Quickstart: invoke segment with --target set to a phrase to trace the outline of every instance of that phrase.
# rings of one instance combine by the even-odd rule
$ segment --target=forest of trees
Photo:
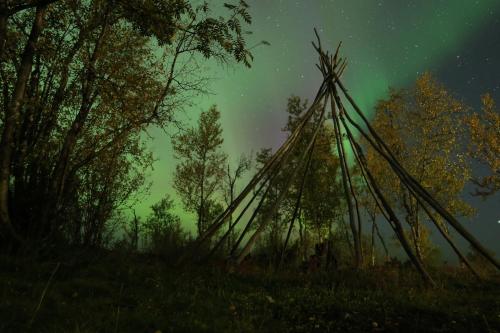
[[[138,195],[144,183],[145,170],[151,166],[154,157],[145,147],[144,130],[151,126],[164,127],[175,121],[175,115],[194,95],[205,92],[205,77],[198,71],[204,59],[213,58],[222,63],[240,62],[249,67],[252,57],[245,44],[246,32],[242,26],[251,22],[247,3],[225,4],[227,17],[212,17],[207,3],[196,7],[185,1],[109,1],[101,0],[83,1],[62,0],[58,1],[0,1],[0,78],[2,83],[0,128],[2,133],[0,147],[0,220],[2,243],[18,247],[23,244],[36,251],[59,244],[76,244],[88,246],[104,246],[106,235],[112,220],[118,218],[122,209]]]
[[[373,124],[407,170],[419,180],[450,211],[457,216],[474,217],[475,211],[464,198],[464,188],[469,181],[477,187],[474,195],[488,196],[495,193],[495,170],[492,162],[496,162],[494,149],[483,146],[485,157],[480,158],[479,143],[485,143],[484,139],[470,138],[480,134],[492,140],[498,140],[491,119],[498,114],[490,111],[494,106],[489,95],[482,96],[483,104],[489,101],[490,106],[475,112],[458,100],[428,72],[420,76],[412,87],[402,90],[391,90],[389,96],[377,104]],[[333,124],[330,117],[321,128],[307,166],[301,165],[298,177],[287,191],[283,201],[272,215],[256,245],[255,256],[266,265],[279,265],[284,244],[288,240],[287,258],[297,264],[307,259],[317,244],[328,244],[334,264],[353,265],[356,257],[355,241],[360,243],[361,265],[375,264],[376,259],[383,262],[389,259],[388,247],[395,243],[382,232],[376,219],[380,213],[365,188],[358,169],[353,168],[350,174],[358,199],[354,204],[357,211],[367,210],[353,228],[346,221],[347,209],[340,176],[340,163],[337,157]],[[272,148],[264,148],[255,154],[253,163],[249,156],[242,155],[233,170],[223,149],[223,135],[218,108],[213,106],[201,114],[196,126],[172,138],[177,166],[174,176],[173,188],[181,199],[184,208],[196,216],[196,234],[191,236],[181,230],[179,218],[174,216],[171,198],[163,199],[170,204],[153,206],[153,220],[161,206],[167,218],[165,224],[174,228],[147,234],[164,239],[163,243],[184,244],[203,234],[207,227],[235,198],[235,193],[245,180],[244,175],[252,169],[259,170],[273,156]],[[432,222],[426,219],[424,210],[399,182],[383,159],[373,149],[367,148],[368,164],[387,197],[407,224],[406,234],[419,260],[430,265],[438,265],[441,259],[440,251],[431,238]],[[279,197],[294,165],[300,163],[300,154],[311,137],[316,119],[310,118],[298,147],[287,162],[287,167],[280,172],[266,193],[258,195],[260,209],[264,212],[271,211]],[[308,107],[308,102],[291,95],[285,108],[289,118],[283,130],[289,136]],[[492,166],[488,175],[473,175],[472,164],[475,160]],[[225,247],[228,251],[241,244],[242,239],[237,240],[233,229]],[[483,267],[487,265],[472,248],[469,256]],[[260,213],[252,227],[255,231],[262,224],[267,215]],[[446,223],[436,216],[442,232],[451,235]],[[295,203],[304,182],[298,212]],[[295,227],[290,237],[290,223],[296,214]],[[149,245],[156,251],[163,248],[155,241]],[[232,216],[222,231],[230,230],[233,220]]]
[[[247,3],[225,4],[226,17],[212,17],[208,3],[195,7],[186,1],[88,1],[58,0],[1,2],[0,27],[0,78],[2,82],[0,128],[0,219],[2,246],[9,250],[47,251],[62,246],[107,247],[124,242],[136,251],[148,250],[167,255],[179,250],[207,230],[211,223],[235,198],[248,176],[263,166],[273,155],[273,147],[265,147],[254,155],[244,152],[235,163],[224,150],[220,110],[215,105],[203,112],[194,127],[184,128],[172,140],[174,154],[170,163],[176,165],[172,189],[166,197],[153,206],[150,217],[131,217],[130,208],[145,189],[147,171],[155,160],[147,145],[145,130],[153,126],[165,128],[177,121],[176,114],[188,105],[193,96],[205,93],[206,79],[200,72],[201,63],[212,57],[222,64],[241,63],[249,68],[253,57],[245,43],[248,32],[241,26],[251,24]],[[300,164],[300,154],[312,137],[317,118],[312,117],[306,126],[299,145],[287,161],[287,166],[277,174],[261,204],[261,210],[270,213],[259,215],[252,227],[262,233],[256,249],[270,264],[278,264],[288,243],[287,255],[305,261],[317,244],[326,243],[337,263],[364,265],[382,255],[379,240],[387,258],[387,245],[376,221],[380,213],[366,192],[358,170],[350,165],[341,165],[338,154],[344,143],[336,144],[334,123],[328,118],[320,130],[306,168]],[[410,89],[392,90],[376,106],[372,124],[402,164],[444,207],[457,216],[472,217],[475,211],[463,198],[466,183],[472,182],[476,189],[474,195],[486,197],[499,191],[499,111],[490,95],[481,96],[482,110],[472,110],[429,73],[424,73]],[[404,218],[407,236],[421,262],[432,261],[437,251],[430,238],[430,221],[426,220],[424,210],[392,174],[385,161],[364,142],[369,167],[391,203]],[[285,110],[289,118],[283,130],[289,137],[308,107],[307,101],[291,95]],[[190,234],[174,212],[174,197],[180,198],[182,208],[196,216],[196,232]],[[342,168],[348,168],[351,182],[359,200],[347,203],[340,174]],[[230,230],[224,248],[229,251],[241,243],[232,227],[235,218],[231,215],[223,232]],[[284,187],[295,165],[300,166],[299,175],[288,189]],[[481,163],[488,174],[473,174],[472,163]],[[349,205],[358,212],[356,220],[346,220]],[[436,217],[439,228],[448,233],[447,223]],[[274,209],[276,199],[281,204]]]

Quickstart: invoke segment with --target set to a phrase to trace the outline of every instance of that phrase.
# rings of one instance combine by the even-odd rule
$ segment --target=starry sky
[[[318,29],[324,48],[334,50],[339,41],[343,42],[342,55],[348,57],[349,65],[344,76],[344,83],[365,113],[370,116],[377,100],[384,98],[389,86],[402,88],[411,84],[421,72],[430,71],[458,97],[476,109],[480,103],[480,95],[489,91],[500,105],[500,0],[248,0],[253,20],[250,30],[254,32],[248,39],[248,46],[265,39],[271,46],[260,46],[253,49],[255,60],[251,69],[240,66],[221,67],[209,62],[206,69],[207,75],[214,78],[208,87],[212,93],[198,98],[178,117],[184,122],[193,124],[201,111],[214,104],[219,106],[224,133],[224,149],[235,162],[241,153],[255,152],[263,147],[277,147],[285,140],[281,129],[287,120],[285,110],[287,98],[293,94],[309,99],[313,98],[321,82],[321,77],[315,66],[318,58],[310,43],[314,38],[313,27]],[[149,214],[149,206],[168,193],[175,197],[172,187],[172,174],[175,167],[169,136],[163,130],[151,129],[151,147],[158,159],[148,177],[152,184],[151,191],[134,207],[141,216]],[[480,212],[472,221],[463,221],[475,235],[500,257],[500,212],[498,208],[500,194],[485,201],[469,197],[465,192],[465,196]],[[183,212],[180,201],[176,200],[176,210],[188,229],[193,227],[194,216]],[[208,1],[218,12],[221,1]]]

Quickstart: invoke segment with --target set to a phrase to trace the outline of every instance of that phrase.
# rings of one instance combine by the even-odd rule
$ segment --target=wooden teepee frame
[[[305,169],[293,212],[282,253],[283,257],[293,226],[298,214],[305,181],[317,135],[323,124],[327,107],[329,105],[333,121],[337,152],[339,157],[345,198],[348,206],[350,227],[353,236],[356,267],[361,266],[361,227],[358,203],[348,167],[342,133],[346,136],[367,188],[378,208],[393,230],[409,258],[427,283],[434,285],[433,280],[418,257],[413,253],[412,248],[404,233],[403,225],[381,190],[368,167],[363,150],[356,140],[351,129],[355,128],[375,150],[382,157],[386,160],[394,173],[417,201],[441,234],[474,275],[478,275],[466,257],[462,254],[449,235],[437,221],[435,216],[439,215],[450,225],[495,267],[500,270],[500,265],[475,237],[471,234],[417,181],[408,173],[374,129],[348,92],[340,79],[347,65],[346,59],[339,58],[340,43],[333,56],[323,50],[316,30],[317,43],[311,43],[319,56],[318,68],[323,76],[323,81],[312,104],[303,115],[294,131],[272,157],[254,176],[232,203],[212,223],[203,235],[199,237],[191,249],[182,257],[181,261],[196,253],[200,245],[211,239],[238,207],[243,207],[236,220],[210,251],[203,259],[210,257],[224,242],[228,236],[240,222],[257,197],[262,193],[260,200],[229,254],[236,265],[244,259],[273,217],[301,167],[305,165]],[[286,165],[303,134],[305,126],[318,111],[320,115],[315,122],[313,134],[304,151],[299,154],[301,158],[293,168],[281,192],[269,210],[263,211],[261,207],[272,186],[276,183],[278,174]],[[239,247],[258,214],[262,214],[260,224],[246,242],[241,251],[238,252]],[[342,96],[348,103],[353,114],[357,114],[366,130],[358,124],[344,106]],[[242,204],[246,198],[250,198],[244,208]]]

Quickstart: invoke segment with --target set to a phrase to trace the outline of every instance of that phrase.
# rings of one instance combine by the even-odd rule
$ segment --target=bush
[[[153,253],[169,259],[174,259],[178,257],[190,239],[189,234],[182,229],[180,219],[178,216],[171,212],[174,206],[173,201],[167,196],[159,202],[155,204],[151,207],[153,212],[146,220],[143,225],[143,229],[145,234],[145,246],[147,250]]]

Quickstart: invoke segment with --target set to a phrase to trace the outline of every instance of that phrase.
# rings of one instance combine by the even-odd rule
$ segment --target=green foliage
[[[489,94],[484,94],[481,99],[482,103],[482,110],[467,117],[465,122],[470,132],[470,138],[468,150],[470,156],[487,167],[488,175],[481,177],[473,177],[472,181],[478,187],[474,194],[479,196],[486,197],[494,194],[500,190],[500,137],[497,132],[500,127],[500,114],[494,100]]]
[[[189,2],[184,0],[169,0],[165,1],[149,0],[145,1],[137,0],[120,0],[116,2],[121,13],[129,22],[131,22],[134,28],[143,35],[149,37],[154,37],[159,40],[161,44],[171,44],[175,35],[179,31],[179,27],[183,15],[194,17],[193,9]]]
[[[343,209],[342,188],[339,182],[338,175],[340,166],[338,157],[333,152],[334,137],[333,128],[327,119],[318,133],[311,159],[309,170],[305,173],[305,165],[301,166],[298,178],[293,185],[287,202],[288,216],[290,216],[290,209],[293,209],[302,181],[302,177],[306,177],[305,185],[301,200],[301,210],[306,231],[313,233],[315,242],[321,242],[328,237],[334,224],[343,215],[339,213]],[[287,124],[284,130],[290,133],[297,127],[300,118],[308,108],[307,101],[302,101],[299,97],[291,96],[288,101],[287,111],[289,115]],[[298,157],[310,141],[320,112],[316,113],[305,127],[303,136],[293,156],[292,165],[300,162]]]
[[[470,176],[471,170],[461,146],[464,132],[461,125],[468,108],[458,100],[427,72],[417,78],[414,86],[409,89],[399,91],[391,90],[388,99],[380,101],[377,105],[373,126],[406,170],[442,205],[452,214],[470,217],[474,212],[473,208],[462,199],[461,193]],[[372,147],[368,145],[367,159],[369,168],[388,199],[403,215],[410,229],[409,238],[412,242],[419,258],[425,261],[425,247],[429,247],[429,239],[424,224],[430,222],[422,207],[394,173],[389,165]],[[438,221],[446,231],[446,226],[440,218]]]
[[[334,179],[338,164],[337,160],[331,150],[331,131],[328,126],[324,126],[320,129],[307,174],[305,172],[306,165],[301,157],[313,134],[315,124],[318,120],[318,113],[305,126],[300,139],[288,158],[271,183],[258,215],[252,227],[256,228],[266,223],[263,236],[257,244],[257,249],[255,253],[262,257],[266,257],[265,261],[271,264],[277,264],[280,260],[281,255],[302,183],[305,176],[305,184],[301,199],[300,207],[295,217],[293,233],[287,246],[296,245],[292,253],[288,249],[285,255],[287,261],[300,261],[308,258],[310,250],[316,243],[320,243],[329,235],[333,221],[339,216],[336,211],[341,200],[337,200],[337,184]],[[292,96],[288,101],[287,109],[288,117],[288,122],[283,130],[289,135],[294,131],[307,107],[307,101],[303,102],[298,97]],[[263,167],[272,156],[272,150],[263,148],[256,155],[256,165],[258,169]],[[298,168],[297,176],[285,194],[283,192],[294,168]],[[277,199],[284,194],[284,201],[275,209]],[[273,215],[267,216],[272,209]]]
[[[183,134],[173,137],[172,142],[175,155],[179,162],[174,173],[174,187],[181,198],[186,210],[196,213],[198,218],[197,226],[199,235],[205,230],[213,217],[217,202],[215,196],[221,185],[225,172],[226,155],[221,150],[223,141],[220,120],[220,113],[214,105],[209,110],[202,112],[198,121],[197,127],[190,128]]]
[[[10,219],[14,230],[37,246],[45,246],[55,240],[67,243],[103,246],[103,236],[112,226],[112,220],[119,210],[134,203],[148,186],[146,181],[147,171],[152,165],[153,157],[147,148],[143,131],[151,125],[166,127],[175,120],[175,113],[188,103],[190,96],[205,92],[205,78],[201,67],[200,57],[214,58],[223,63],[241,62],[249,67],[252,57],[245,45],[246,33],[242,28],[251,22],[247,3],[241,2],[225,9],[225,15],[214,17],[207,2],[199,7],[183,0],[79,1],[46,1],[46,10],[33,10],[37,3],[31,2],[19,7],[8,2],[7,7],[17,8],[6,18],[6,33],[0,32],[0,63],[3,92],[0,97],[0,129],[2,136],[0,147],[1,174],[0,217],[2,224]],[[29,34],[33,27],[38,29],[38,34]]]
[[[259,246],[270,250],[268,254],[275,263],[281,252],[290,221],[293,215],[303,178],[306,178],[301,199],[299,214],[295,222],[293,238],[298,238],[301,256],[306,259],[313,246],[329,237],[334,223],[338,221],[343,202],[341,198],[340,186],[337,179],[337,175],[339,168],[339,162],[332,150],[334,139],[332,127],[324,123],[317,136],[308,171],[305,173],[305,162],[300,158],[312,138],[320,112],[316,112],[305,126],[301,138],[292,152],[290,158],[278,174],[262,207],[263,212],[268,211],[274,204],[291,174],[291,170],[297,166],[299,170],[296,178],[289,189],[284,201],[277,211],[267,228],[265,239],[269,244]],[[308,107],[308,101],[302,101],[298,96],[291,96],[288,100],[287,107],[288,121],[283,130],[289,135],[295,130]],[[272,156],[271,149],[262,149],[256,156],[256,164],[258,168],[263,166]],[[256,221],[258,226],[261,221],[262,216],[259,216]]]
[[[144,222],[143,227],[146,239],[146,249],[156,254],[173,259],[177,258],[181,251],[184,247],[188,238],[188,234],[182,228],[180,218],[172,212],[174,205],[173,201],[167,196],[152,206],[151,205],[152,213]]]

